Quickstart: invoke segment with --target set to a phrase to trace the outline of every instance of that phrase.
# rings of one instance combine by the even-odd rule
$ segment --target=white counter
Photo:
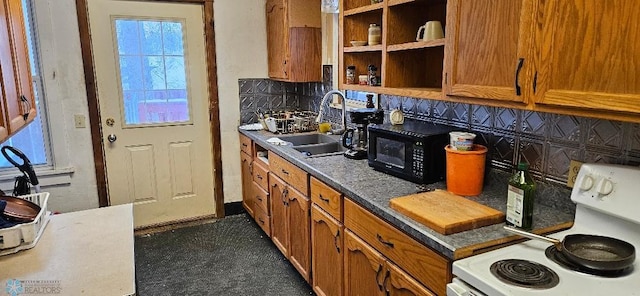
[[[132,204],[122,205],[50,216],[50,221],[36,246],[28,250],[24,250],[12,255],[0,256],[0,291],[5,292],[8,284],[19,285],[26,289],[21,295],[39,294],[52,295],[135,295],[135,277],[133,219]],[[13,282],[14,278],[20,282]]]

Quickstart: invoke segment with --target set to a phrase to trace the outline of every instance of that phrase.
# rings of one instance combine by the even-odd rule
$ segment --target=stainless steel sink
[[[308,145],[293,146],[294,149],[301,152],[306,154],[306,156],[313,157],[327,156],[331,155],[340,154],[347,150],[347,148],[345,148],[339,143],[335,141],[332,143],[327,143]]]
[[[317,133],[307,133],[309,134],[304,134],[282,135],[278,137],[284,141],[291,142],[295,146],[316,144],[327,143],[337,143],[338,139],[334,137],[328,135]]]

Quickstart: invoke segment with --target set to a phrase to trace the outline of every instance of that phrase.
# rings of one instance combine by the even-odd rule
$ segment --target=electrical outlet
[[[75,114],[74,117],[74,124],[75,128],[86,128],[86,118],[84,115],[80,114]]]
[[[578,161],[572,160],[571,160],[569,168],[569,170],[567,182],[567,186],[571,188],[573,188],[574,185],[579,171],[581,166],[583,163]]]

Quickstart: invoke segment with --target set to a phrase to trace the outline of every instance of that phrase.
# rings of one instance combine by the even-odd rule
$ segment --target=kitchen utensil
[[[535,234],[508,226],[504,226],[504,229],[513,233],[529,238],[548,242],[553,244],[567,259],[573,263],[589,269],[600,271],[615,271],[624,269],[632,265],[635,260],[635,247],[629,243],[615,238],[597,235],[575,234],[566,235],[562,241],[553,238]]]
[[[505,216],[502,212],[476,202],[443,190],[436,190],[429,192],[425,192],[390,199],[390,207],[426,226],[442,234],[451,234],[503,222]]]
[[[6,159],[13,165],[19,169],[22,173],[27,175],[30,183],[34,186],[36,194],[40,192],[39,182],[34,170],[29,160],[26,155],[16,148],[9,146],[3,146],[0,150]],[[22,163],[21,164],[17,161],[12,158],[7,151],[7,150],[20,159]]]
[[[38,205],[34,203],[27,200],[16,197],[10,196],[0,196],[0,200],[6,201],[6,206],[4,210],[0,215],[12,221],[19,222],[32,222],[37,216],[41,209]]]
[[[353,46],[363,46],[367,44],[367,41],[354,40],[349,43]]]
[[[428,21],[424,25],[419,27],[416,38],[416,41],[430,41],[438,39],[444,38],[444,34],[441,22],[439,21]],[[422,35],[424,36],[421,39],[420,36]]]

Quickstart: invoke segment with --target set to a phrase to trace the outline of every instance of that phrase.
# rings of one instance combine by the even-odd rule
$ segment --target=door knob
[[[117,138],[115,134],[109,134],[107,138],[108,141],[112,143],[116,141],[117,139]]]

